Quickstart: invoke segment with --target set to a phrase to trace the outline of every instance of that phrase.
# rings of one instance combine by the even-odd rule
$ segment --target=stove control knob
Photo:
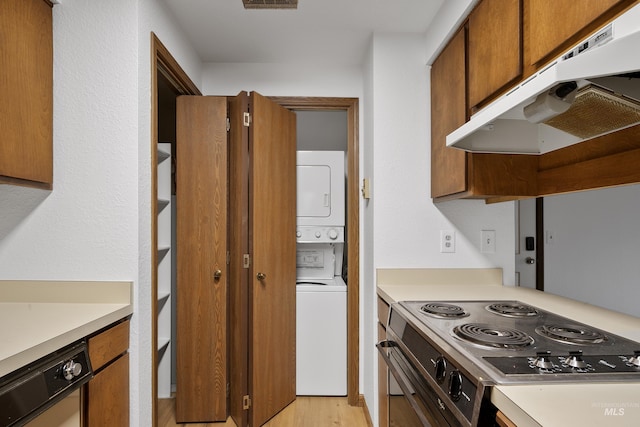
[[[582,353],[581,349],[576,351],[571,351],[570,350],[569,355],[566,359],[566,364],[574,368],[583,368],[587,366],[587,364],[582,358]]]
[[[633,365],[637,367],[640,367],[640,350],[635,350],[634,352],[634,356],[629,359],[629,362]]]
[[[536,352],[536,358],[534,362],[535,367],[542,369],[551,369],[553,368],[553,364],[550,358],[551,351],[540,351],[540,352]]]
[[[338,232],[336,230],[332,229],[328,232],[329,239],[334,240],[338,238]]]
[[[462,393],[463,377],[457,369],[451,372],[449,379],[449,394],[454,402],[460,399]]]
[[[72,361],[74,360],[68,360],[63,366],[61,371],[63,376],[66,380],[70,381],[81,374],[82,370],[82,365],[79,363]]]
[[[446,360],[443,356],[440,356],[436,359],[435,364],[435,377],[438,383],[441,384],[445,381],[446,375],[446,369],[447,365]]]
[[[321,232],[320,231],[316,231],[315,233],[315,237],[318,238],[322,237],[321,236]]]

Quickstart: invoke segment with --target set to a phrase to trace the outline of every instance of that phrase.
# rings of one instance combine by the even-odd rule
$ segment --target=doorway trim
[[[157,287],[158,281],[157,246],[158,248],[157,221],[157,154],[158,132],[158,115],[159,111],[158,98],[158,73],[160,73],[168,80],[175,91],[183,95],[201,95],[200,91],[164,45],[155,34],[151,31],[151,73],[150,90],[151,94],[150,147],[151,169],[151,282],[151,297],[152,335],[151,339],[152,369],[152,426],[156,427],[158,423],[158,365],[158,355],[157,351],[158,343],[157,329],[158,299]]]
[[[347,219],[347,394],[349,406],[363,406],[364,402],[359,393],[359,319],[360,306],[359,250],[359,145],[358,98],[312,97],[268,97],[273,101],[291,110],[320,111],[347,111],[347,207],[346,211]]]

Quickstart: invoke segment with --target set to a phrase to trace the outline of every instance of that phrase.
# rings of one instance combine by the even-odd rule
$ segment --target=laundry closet
[[[347,139],[347,118],[345,111],[298,111],[297,115],[296,206],[296,395],[347,396],[347,298],[345,250],[345,191],[346,183],[345,170]]]

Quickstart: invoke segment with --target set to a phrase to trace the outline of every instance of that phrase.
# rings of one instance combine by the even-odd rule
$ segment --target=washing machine
[[[296,338],[297,342],[296,363],[296,395],[311,396],[347,396],[347,298],[346,285],[340,276],[329,279],[300,280],[296,286],[297,306]]]

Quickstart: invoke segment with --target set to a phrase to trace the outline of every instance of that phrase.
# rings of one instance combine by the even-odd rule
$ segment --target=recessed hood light
[[[297,9],[298,0],[242,0],[245,9]]]

